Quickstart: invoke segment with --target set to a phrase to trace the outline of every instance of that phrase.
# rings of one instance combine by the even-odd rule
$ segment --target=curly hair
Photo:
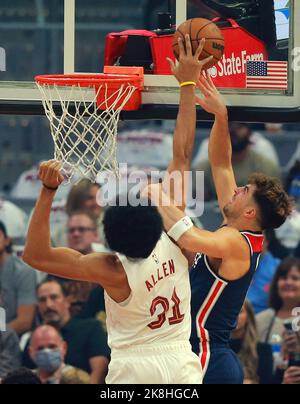
[[[107,243],[110,249],[123,255],[130,259],[147,259],[151,254],[162,235],[163,231],[163,221],[156,206],[144,206],[140,205],[135,207],[131,206],[122,206],[110,207],[106,210],[103,222],[104,226],[104,232]]]
[[[259,207],[260,211],[258,219],[263,230],[280,228],[279,227],[283,224],[293,211],[294,204],[293,201],[284,190],[279,179],[266,176],[267,175],[255,173],[249,179],[249,183],[255,186],[255,191],[253,196],[255,201]]]

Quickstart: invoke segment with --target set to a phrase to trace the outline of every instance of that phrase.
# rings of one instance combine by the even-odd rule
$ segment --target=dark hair
[[[297,267],[300,273],[300,261],[298,258],[292,257],[288,257],[282,261],[277,270],[273,279],[270,291],[269,303],[271,308],[272,308],[277,312],[282,308],[283,304],[283,302],[279,295],[278,287],[278,283],[280,279],[286,278],[293,267]]]
[[[132,259],[145,259],[149,257],[161,237],[163,230],[163,223],[162,218],[157,208],[153,206],[140,206],[144,204],[142,200],[141,205],[135,207],[131,206],[122,206],[110,207],[106,210],[103,221],[105,238],[110,249]],[[147,201],[148,205],[151,203]]]
[[[49,277],[48,277],[37,285],[36,290],[37,294],[39,290],[43,285],[50,283],[54,283],[60,286],[62,294],[65,296],[63,297],[67,297],[67,292],[62,283],[61,284],[57,278],[56,280],[56,277],[49,275]]]
[[[1,384],[4,385],[34,385],[41,384],[41,382],[37,375],[35,374],[31,371],[25,368],[21,368],[10,373],[2,380]]]
[[[259,207],[260,211],[258,219],[262,230],[279,228],[286,220],[293,210],[294,205],[292,200],[284,190],[279,179],[269,177],[263,174],[253,174],[249,179],[250,184],[254,185],[256,189],[253,195],[255,201]]]
[[[1,220],[0,223],[0,233],[1,231],[6,239],[8,238],[7,230],[5,225]],[[6,253],[11,254],[13,253],[13,244],[11,239],[9,245],[7,245],[5,249]]]
[[[230,121],[229,124],[229,129],[231,133],[231,130],[238,130],[242,128],[246,128],[250,131],[248,132],[251,133],[253,132],[253,128],[250,124],[242,122]]]
[[[5,225],[1,220],[0,222],[0,230],[3,234],[6,239],[7,237],[7,230]]]
[[[294,165],[290,170],[287,176],[285,184],[285,188],[287,193],[291,192],[290,191],[290,188],[293,181],[295,177],[300,175],[300,161],[298,160],[297,160]]]

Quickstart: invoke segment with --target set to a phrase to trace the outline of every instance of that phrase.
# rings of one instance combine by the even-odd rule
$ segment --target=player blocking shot
[[[53,248],[51,244],[49,220],[51,208],[56,191],[64,179],[60,172],[61,164],[54,160],[41,164],[39,174],[43,186],[31,220],[23,260],[38,270],[61,277],[100,284],[105,290],[108,336],[109,343],[112,353],[108,376],[106,382],[112,384],[202,384],[202,370],[197,356],[192,352],[190,343],[191,323],[190,307],[191,293],[189,281],[188,261],[177,246],[164,231],[162,218],[157,208],[153,206],[125,206],[109,207],[105,213],[103,224],[107,244],[113,253],[83,255],[70,249],[62,248]],[[180,83],[180,105],[174,137],[174,155],[168,170],[169,174],[175,171],[182,174],[189,169],[191,162],[196,130],[196,102],[195,87],[204,66],[212,59],[198,60],[204,45],[202,41],[194,56],[188,35],[184,40],[179,40],[180,60],[178,67],[170,60],[172,71]],[[175,198],[174,190],[170,190],[170,197]],[[187,188],[182,180],[182,193]],[[179,209],[186,210],[184,201]]]
[[[209,157],[220,208],[224,218],[223,226],[215,232],[201,230],[191,225],[190,219],[173,204],[169,197],[162,192],[160,185],[150,186],[148,192],[159,208],[167,231],[172,232],[172,238],[181,248],[197,254],[191,273],[192,303],[192,332],[191,341],[193,350],[199,357],[204,377],[204,384],[241,384],[245,381],[242,367],[237,356],[229,347],[230,334],[237,327],[237,319],[258,266],[264,243],[263,230],[279,228],[292,213],[293,203],[284,190],[279,180],[260,174],[254,174],[249,178],[249,183],[243,187],[237,187],[232,165],[232,148],[229,131],[227,109],[211,78],[202,76],[198,85],[204,97],[196,99],[203,109],[215,116],[214,126],[211,132],[209,146]]]

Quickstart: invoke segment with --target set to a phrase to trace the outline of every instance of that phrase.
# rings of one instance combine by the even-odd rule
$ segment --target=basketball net
[[[66,92],[66,86],[59,85],[59,83],[46,83],[37,81],[37,85],[42,95],[42,100],[46,115],[50,123],[51,133],[55,147],[54,158],[62,163],[63,172],[69,182],[77,171],[81,177],[83,177],[95,182],[99,173],[105,171],[119,175],[117,157],[117,133],[120,114],[137,89],[136,85],[130,81],[122,83],[112,90],[110,85],[105,82],[98,83],[97,86],[83,86],[79,83],[69,85]]]

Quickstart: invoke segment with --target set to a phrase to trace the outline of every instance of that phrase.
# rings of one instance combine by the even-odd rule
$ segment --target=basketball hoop
[[[95,182],[99,172],[108,171],[118,175],[118,165],[116,153],[118,124],[120,116],[122,110],[130,111],[139,109],[141,102],[141,91],[143,87],[143,68],[105,67],[105,74],[88,74],[54,75],[36,76],[35,81],[42,95],[42,100],[46,115],[50,123],[51,133],[55,146],[54,158],[62,162],[66,177],[70,180],[77,170],[83,177]]]

